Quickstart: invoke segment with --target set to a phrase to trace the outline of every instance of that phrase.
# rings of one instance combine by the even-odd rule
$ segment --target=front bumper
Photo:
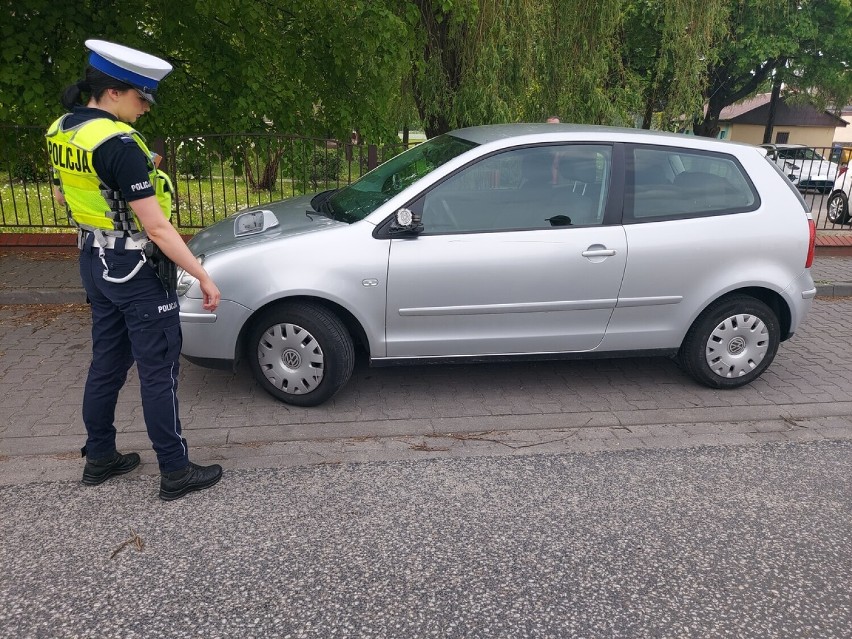
[[[182,354],[192,361],[205,365],[206,360],[233,361],[237,359],[238,338],[243,327],[251,315],[251,310],[237,303],[226,300],[221,301],[215,312],[211,313],[203,309],[201,299],[180,297],[180,317],[183,339]]]

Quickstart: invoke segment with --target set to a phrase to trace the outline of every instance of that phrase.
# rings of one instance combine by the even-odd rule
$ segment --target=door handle
[[[616,250],[612,249],[588,249],[582,252],[582,257],[607,257],[616,255]]]

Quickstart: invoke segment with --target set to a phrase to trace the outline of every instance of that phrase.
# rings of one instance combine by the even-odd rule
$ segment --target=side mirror
[[[393,223],[391,224],[390,231],[393,234],[418,234],[424,230],[421,220],[421,215],[406,208],[400,208],[395,214]]]

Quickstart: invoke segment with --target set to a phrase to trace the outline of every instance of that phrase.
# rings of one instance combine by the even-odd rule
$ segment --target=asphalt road
[[[271,470],[232,471],[213,489],[167,505],[150,498],[152,478],[119,479],[95,489],[68,482],[0,487],[0,635],[7,637],[138,637],[191,638],[261,637],[490,638],[554,637],[619,638],[669,637],[844,638],[852,626],[852,441],[808,443],[414,461],[332,465]],[[123,546],[135,533],[143,544]]]

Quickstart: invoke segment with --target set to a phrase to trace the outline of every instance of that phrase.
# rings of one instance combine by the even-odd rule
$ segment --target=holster
[[[163,253],[159,247],[151,240],[146,245],[144,249],[148,264],[155,270],[166,291],[172,291],[176,289],[177,283],[177,268],[175,263]]]

